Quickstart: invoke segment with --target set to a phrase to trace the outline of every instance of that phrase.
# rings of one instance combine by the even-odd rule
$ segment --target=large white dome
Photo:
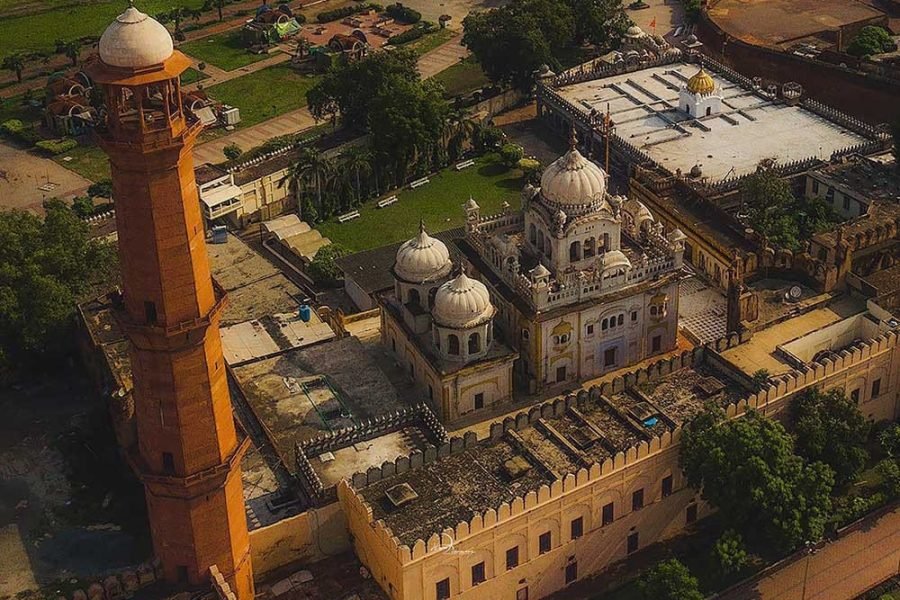
[[[397,253],[394,268],[395,275],[410,283],[422,283],[439,279],[449,274],[452,267],[448,249],[444,243],[428,235],[424,227],[424,223],[420,223],[420,230],[418,235],[414,238],[401,245]]]
[[[484,284],[461,273],[459,276],[443,284],[436,293],[432,315],[438,325],[458,329],[463,329],[479,325],[494,315],[494,308],[490,301],[489,293]]]
[[[99,55],[104,64],[116,67],[138,69],[148,67],[162,63],[173,54],[173,44],[171,36],[164,26],[154,19],[136,9],[134,6],[130,6],[107,27],[99,40]]]
[[[596,205],[605,202],[606,186],[606,175],[602,169],[584,156],[573,146],[568,152],[548,166],[541,178],[541,192],[545,199],[554,204],[561,206],[573,206]]]

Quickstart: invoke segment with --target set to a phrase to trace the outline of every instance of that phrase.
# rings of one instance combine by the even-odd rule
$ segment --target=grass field
[[[44,12],[14,17],[0,17],[0,57],[18,51],[29,51],[52,50],[56,39],[71,40],[86,36],[99,36],[114,19],[126,7],[126,3],[119,0],[97,0],[81,3],[56,0],[43,0],[48,9]],[[141,11],[152,16],[181,5],[199,9],[203,0],[142,0],[138,6]],[[9,10],[18,3],[11,0],[0,0],[0,15]]]
[[[42,117],[42,109],[22,102],[23,96],[19,95],[14,97],[6,99],[0,99],[0,123],[12,119],[16,119],[20,120],[24,123],[40,121]]]
[[[110,169],[108,159],[105,153],[99,147],[91,145],[92,146],[80,146],[59,156],[53,158],[54,161],[66,168],[94,182],[110,178]],[[71,161],[63,161],[64,157],[72,157]]]
[[[495,153],[476,160],[476,165],[459,172],[451,167],[431,178],[431,182],[414,190],[405,189],[398,194],[399,201],[386,208],[378,209],[373,199],[360,208],[361,218],[340,225],[335,218],[316,226],[323,235],[353,251],[360,251],[408,239],[415,235],[420,219],[424,219],[429,231],[434,232],[461,226],[464,222],[462,206],[470,195],[477,200],[484,215],[499,212],[504,201],[517,207],[521,189],[524,184],[521,172],[504,167]]]
[[[476,60],[471,56],[437,74],[431,78],[442,83],[445,89],[445,96],[449,98],[465,94],[488,85],[489,80]]]
[[[192,68],[188,68],[180,77],[181,85],[187,85],[198,82],[208,78],[209,76],[197,70]]]
[[[437,31],[428,34],[417,40],[402,46],[414,50],[415,53],[420,56],[442,45],[451,39],[456,33],[449,29],[438,29]]]
[[[306,106],[306,92],[318,81],[318,77],[299,74],[288,65],[281,64],[257,71],[205,89],[210,97],[227,104],[241,108],[241,127],[248,127],[282,114]]]
[[[179,45],[178,49],[189,56],[208,63],[227,71],[231,71],[267,58],[272,55],[249,53],[241,44],[239,31],[231,31],[225,33],[213,35]]]

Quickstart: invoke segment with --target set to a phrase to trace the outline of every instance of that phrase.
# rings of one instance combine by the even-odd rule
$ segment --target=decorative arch
[[[448,334],[447,339],[448,346],[447,351],[448,355],[452,355],[457,356],[460,354],[460,342],[459,338],[456,334],[450,333],[452,334]]]

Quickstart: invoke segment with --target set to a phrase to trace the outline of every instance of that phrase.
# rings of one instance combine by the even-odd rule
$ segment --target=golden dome
[[[711,94],[715,91],[716,85],[714,79],[701,67],[697,73],[688,80],[687,89],[691,92],[696,94],[705,95]]]

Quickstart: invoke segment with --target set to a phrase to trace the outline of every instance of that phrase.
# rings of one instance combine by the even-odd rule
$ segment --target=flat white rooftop
[[[724,100],[722,113],[695,120],[678,109],[679,90],[698,69],[696,64],[672,63],[561,87],[555,90],[587,115],[593,110],[603,114],[609,108],[615,129],[615,133],[673,173],[680,168],[685,174],[696,164],[700,165],[704,176],[712,181],[752,173],[762,158],[775,158],[780,164],[815,157],[827,160],[834,151],[866,142],[866,138],[801,107],[771,101],[726,79],[713,71],[706,69],[723,91]]]

